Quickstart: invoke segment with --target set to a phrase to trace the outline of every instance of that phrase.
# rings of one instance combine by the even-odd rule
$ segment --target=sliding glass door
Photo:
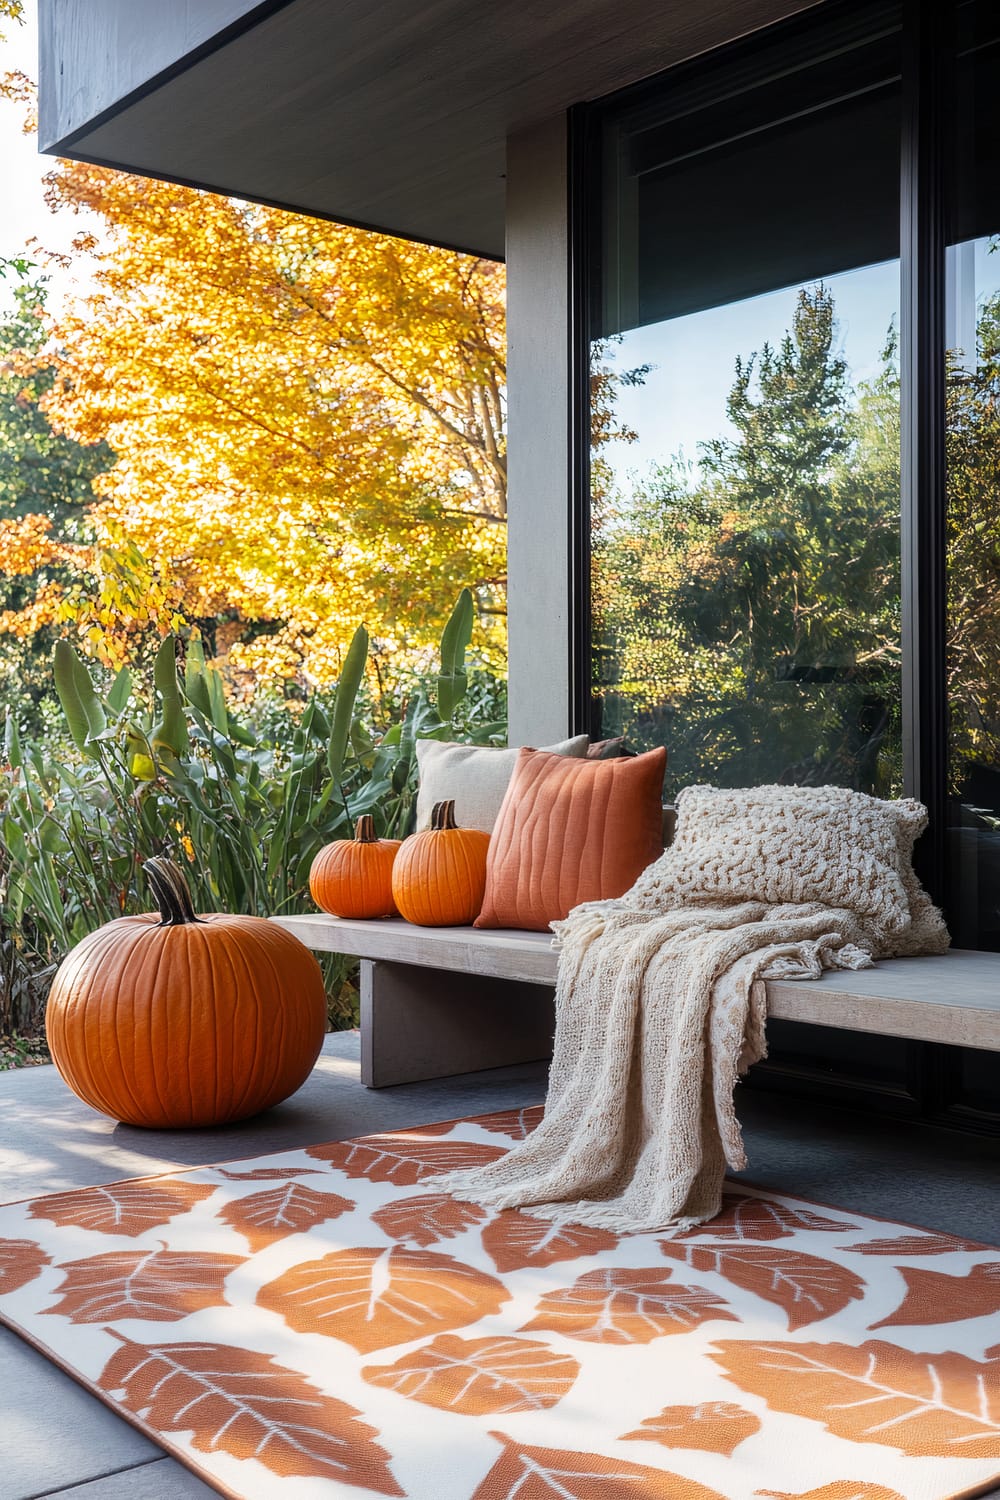
[[[591,293],[591,489],[592,731],[600,737],[624,733],[634,746],[667,745],[671,792],[687,783],[835,782],[890,796],[902,787],[900,732],[899,272],[900,40],[894,5],[874,28],[825,27],[762,48],[751,69],[743,54],[708,77],[700,68],[603,119],[598,140],[601,208]]]
[[[995,0],[832,0],[573,114],[573,280],[577,321],[577,704],[580,729],[668,750],[668,796],[686,784],[837,783],[882,796],[920,795],[933,814],[920,873],[946,911],[956,946],[1000,950],[1000,110],[1000,4]],[[776,1069],[866,1103],[879,1092],[887,1109],[1000,1123],[1000,1090],[974,1054],[806,1029],[782,1031]]]
[[[957,8],[956,63],[953,80],[949,223],[946,256],[946,407],[948,622],[950,884],[953,935],[958,945],[1000,950],[1000,113],[1000,5],[965,2]]]

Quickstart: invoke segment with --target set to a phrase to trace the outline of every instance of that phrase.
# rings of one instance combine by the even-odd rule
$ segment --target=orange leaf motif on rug
[[[700,1271],[711,1271],[740,1287],[782,1308],[787,1315],[789,1331],[793,1331],[838,1312],[864,1294],[865,1284],[857,1274],[835,1262],[783,1247],[726,1247],[688,1245],[675,1241],[664,1241],[660,1243],[664,1254]]]
[[[542,1343],[518,1338],[494,1338],[467,1340],[445,1335],[389,1366],[371,1366],[362,1370],[363,1377],[372,1384],[387,1387],[407,1397],[439,1408],[474,1415],[546,1410],[561,1401],[575,1382],[581,1366],[575,1359],[555,1352]]]
[[[728,1500],[717,1491],[675,1474],[591,1453],[519,1445],[506,1438],[502,1433],[491,1433],[505,1443],[504,1452],[475,1493],[471,1500],[634,1500],[638,1494],[644,1500]]]
[[[372,1213],[371,1220],[391,1238],[414,1243],[423,1249],[443,1239],[453,1238],[471,1227],[481,1223],[489,1217],[489,1211],[479,1206],[462,1202],[443,1194],[429,1193],[398,1201]]]
[[[339,1142],[307,1149],[308,1156],[326,1161],[350,1178],[366,1178],[373,1182],[388,1182],[404,1186],[416,1185],[423,1176],[455,1169],[483,1165],[505,1154],[503,1148],[472,1142],[408,1140],[401,1137],[381,1136],[376,1146],[369,1141]]]
[[[839,1233],[853,1232],[857,1226],[843,1220],[836,1220],[804,1207],[780,1201],[723,1193],[722,1210],[718,1216],[696,1230],[699,1235],[709,1231],[713,1238],[743,1241],[770,1241],[788,1237],[802,1230],[816,1230]],[[676,1238],[682,1242],[688,1237],[681,1235]]]
[[[383,1495],[400,1496],[404,1494],[388,1467],[389,1454],[372,1440],[376,1430],[357,1419],[358,1413],[342,1401],[321,1394],[302,1376],[277,1364],[272,1358],[242,1348],[205,1343],[183,1343],[147,1346],[125,1340],[103,1371],[99,1383],[106,1392],[121,1392],[125,1405],[165,1432],[191,1432],[194,1447],[205,1454],[221,1450],[242,1459],[251,1455],[278,1476],[317,1476],[365,1486]]]
[[[915,1456],[1000,1457],[1000,1358],[984,1364],[952,1351],[939,1354],[914,1353],[895,1345],[872,1341],[857,1347],[841,1344],[732,1342],[719,1342],[714,1357],[741,1391],[762,1396],[772,1408],[822,1422],[831,1432],[854,1441],[885,1444]]]
[[[913,1257],[955,1253],[974,1252],[989,1248],[976,1242],[954,1238],[944,1234],[914,1233],[853,1244],[843,1247],[849,1251],[869,1256]]]
[[[0,1240],[0,1295],[19,1289],[34,1280],[43,1267],[51,1263],[51,1258],[36,1241],[25,1239]]]
[[[623,1440],[645,1440],[658,1442],[667,1447],[690,1448],[729,1455],[747,1438],[761,1429],[761,1419],[738,1405],[725,1402],[709,1402],[696,1406],[677,1406],[664,1408],[658,1415],[645,1419],[638,1429],[623,1434]]]
[[[355,1206],[354,1202],[338,1194],[318,1192],[309,1186],[290,1183],[235,1200],[220,1211],[219,1217],[246,1237],[252,1250],[256,1251],[285,1237],[334,1219]]]
[[[551,1292],[540,1300],[535,1318],[524,1325],[524,1330],[551,1330],[573,1339],[614,1344],[643,1344],[662,1336],[682,1333],[706,1321],[717,1319],[736,1321],[736,1316],[721,1298],[709,1291],[672,1282],[670,1270],[654,1269],[602,1269],[585,1274],[574,1285]]]
[[[544,1114],[544,1106],[538,1105],[520,1109],[495,1112],[476,1117],[476,1123],[480,1128],[507,1136],[516,1142],[523,1140],[540,1124]]]
[[[558,1224],[515,1210],[508,1210],[498,1214],[482,1231],[482,1243],[500,1274],[534,1266],[541,1267],[565,1260],[574,1259],[612,1249],[618,1244],[619,1236],[609,1231],[570,1224]]]
[[[297,1265],[258,1292],[257,1303],[278,1313],[297,1332],[326,1334],[349,1343],[362,1354],[469,1324],[498,1311],[511,1295],[501,1281],[445,1255],[395,1246],[387,1249],[363,1248],[334,1252],[322,1259]]]
[[[155,1179],[127,1182],[57,1194],[34,1202],[29,1210],[33,1217],[47,1219],[58,1225],[72,1225],[98,1232],[137,1238],[147,1230],[167,1223],[213,1193],[215,1187],[179,1180]]]
[[[871,1328],[908,1325],[926,1326],[992,1315],[1000,1311],[1000,1262],[977,1264],[966,1276],[956,1276],[918,1268],[900,1268],[907,1285],[907,1294],[900,1306],[890,1315],[870,1325]]]
[[[74,1323],[105,1323],[121,1317],[155,1321],[176,1321],[201,1308],[224,1305],[223,1282],[230,1273],[245,1262],[245,1258],[204,1252],[135,1251],[123,1250],[59,1265],[58,1269],[67,1273],[63,1284],[55,1290],[63,1294],[60,1301],[45,1310],[46,1314],[66,1316]]]
[[[776,1500],[905,1500],[898,1492],[879,1485],[871,1485],[864,1482],[840,1480],[806,1492],[791,1493],[781,1491],[763,1490],[755,1491],[755,1495]]]

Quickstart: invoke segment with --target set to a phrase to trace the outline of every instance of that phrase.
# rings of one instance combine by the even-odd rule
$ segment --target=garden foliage
[[[881,796],[898,795],[902,787],[902,609],[900,555],[900,387],[896,335],[890,328],[878,369],[855,383],[842,351],[833,290],[820,284],[799,291],[792,327],[781,341],[737,360],[727,406],[729,433],[699,445],[697,466],[676,458],[619,481],[599,455],[594,461],[594,688],[605,734],[624,733],[635,747],[664,744],[669,748],[668,795],[699,780],[747,786],[769,781],[848,784]],[[975,360],[949,354],[946,375],[948,690],[951,794],[995,807],[1000,744],[1000,510],[997,505],[997,454],[1000,449],[1000,297],[988,296],[979,306]]]
[[[147,590],[93,602],[55,586],[46,569],[46,551],[61,535],[29,526],[7,528],[35,568],[24,572],[25,618],[6,627],[26,629],[45,614],[74,621],[89,650],[116,667],[131,660],[129,624],[142,634],[155,596],[157,625],[170,608],[201,628],[211,655],[227,653],[251,689],[282,676],[325,686],[335,682],[355,619],[366,619],[382,656],[414,658],[438,639],[450,601],[464,583],[473,590],[485,625],[480,650],[502,661],[505,569],[504,272],[496,263],[80,162],[60,161],[47,178],[51,206],[93,216],[101,230],[76,236],[75,257],[88,282],[87,294],[45,318],[46,347],[24,346],[24,400],[40,404],[33,420],[68,445],[108,444],[86,508],[87,537],[99,553],[115,555],[127,539],[147,562]]]
[[[187,869],[197,908],[265,915],[309,909],[308,874],[314,854],[325,842],[351,836],[358,815],[372,812],[379,835],[402,836],[410,829],[415,801],[417,738],[462,738],[485,744],[504,736],[502,684],[465,664],[474,620],[471,595],[464,589],[443,634],[440,670],[391,695],[372,694],[367,673],[369,640],[363,625],[355,633],[334,691],[313,697],[292,717],[287,706],[267,714],[238,709],[225,699],[222,677],[194,636],[183,647],[173,634],[163,639],[149,683],[122,668],[106,690],[101,668],[86,664],[66,641],[55,645],[54,673],[69,739],[69,754],[35,739],[23,742],[15,718],[8,713],[0,778],[0,870],[4,941],[21,949],[20,977],[8,984],[8,1016],[0,1015],[0,1032],[26,1025],[44,987],[36,977],[90,931],[115,917],[150,909],[140,870],[147,856],[167,853]],[[334,1011],[345,964],[331,974]]]

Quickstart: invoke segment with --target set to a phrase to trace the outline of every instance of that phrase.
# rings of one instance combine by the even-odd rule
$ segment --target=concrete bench
[[[313,949],[357,956],[361,959],[361,1051],[363,1084],[375,1088],[550,1057],[554,1022],[552,1000],[558,959],[548,934],[522,931],[416,927],[400,919],[361,921],[311,914],[271,918]],[[954,949],[945,955],[884,961],[868,971],[829,971],[816,981],[779,980],[767,982],[769,1017],[1000,1052],[1000,954]]]

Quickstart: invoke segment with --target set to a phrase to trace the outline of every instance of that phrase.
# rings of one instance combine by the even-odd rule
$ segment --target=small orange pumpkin
[[[434,805],[429,828],[406,839],[397,854],[392,873],[392,893],[400,913],[413,924],[432,926],[464,925],[471,923],[480,912],[485,892],[487,851],[489,846],[489,834],[479,830],[458,828],[454,815],[454,801],[443,801]]]
[[[143,867],[161,911],[116,919],[88,935],[69,954],[54,977],[46,1014],[46,1031],[52,1057],[65,1082],[84,1102],[117,1120],[151,1128],[184,1128],[221,1124],[246,1118],[283,1100],[305,1081],[320,1051],[326,1027],[326,997],[320,966],[305,945],[278,925],[258,917],[215,913],[196,917],[183,871],[168,859],[152,858]]]
[[[401,840],[377,839],[372,815],[362,815],[357,821],[354,839],[337,840],[325,846],[317,853],[310,870],[309,882],[312,898],[323,911],[344,918],[378,918],[397,914],[392,892],[392,869]]]

